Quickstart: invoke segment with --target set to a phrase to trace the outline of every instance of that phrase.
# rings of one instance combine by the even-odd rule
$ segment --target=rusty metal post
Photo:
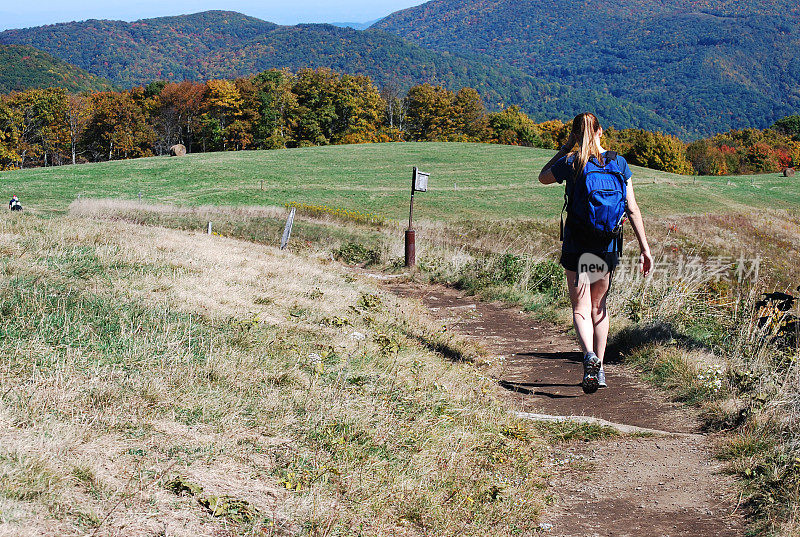
[[[415,266],[415,230],[411,229],[405,230],[405,266],[409,268]]]
[[[405,267],[412,267],[416,264],[415,255],[415,232],[413,228],[413,211],[415,187],[416,179],[418,171],[417,167],[413,168],[411,187],[411,196],[408,228],[405,233]]]

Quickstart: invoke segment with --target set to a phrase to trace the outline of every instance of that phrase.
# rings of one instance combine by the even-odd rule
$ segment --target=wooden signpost
[[[430,174],[419,171],[417,167],[413,167],[412,186],[408,229],[405,232],[405,267],[412,267],[416,264],[415,255],[415,231],[413,228],[413,219],[414,197],[415,192],[427,192],[428,188],[428,182]]]

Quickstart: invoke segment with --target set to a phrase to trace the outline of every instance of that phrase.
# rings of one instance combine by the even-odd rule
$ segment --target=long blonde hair
[[[601,129],[599,121],[594,114],[587,112],[576,115],[572,123],[572,139],[576,140],[579,149],[575,154],[573,161],[573,166],[575,171],[576,177],[581,174],[587,163],[593,155],[601,165],[605,165],[602,159],[602,149],[596,135]]]

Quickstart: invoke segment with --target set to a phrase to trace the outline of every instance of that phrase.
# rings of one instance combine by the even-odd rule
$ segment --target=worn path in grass
[[[721,473],[722,467],[710,453],[711,440],[700,434],[698,419],[689,410],[669,402],[663,395],[640,381],[637,375],[623,364],[611,363],[606,365],[609,388],[587,396],[580,388],[581,356],[574,337],[552,324],[535,322],[518,310],[494,303],[485,303],[450,288],[412,283],[388,283],[388,287],[397,294],[420,299],[438,319],[454,330],[485,345],[493,355],[503,358],[499,392],[513,411],[564,416],[592,416],[616,423],[675,433],[670,435],[610,437],[599,441],[564,443],[554,448],[552,488],[557,500],[543,518],[543,524],[552,526],[548,534],[562,536],[744,536],[744,527],[732,480]]]

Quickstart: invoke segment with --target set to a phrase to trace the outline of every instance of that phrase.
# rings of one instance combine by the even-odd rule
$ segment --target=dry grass
[[[764,211],[757,213],[666,218],[648,223],[657,258],[667,255],[746,257],[762,256],[762,280],[737,284],[724,276],[720,282],[704,271],[682,279],[663,273],[649,279],[616,280],[610,306],[615,326],[615,347],[657,385],[672,390],[676,398],[698,406],[705,415],[710,429],[727,431],[727,441],[720,449],[744,484],[743,497],[759,515],[754,531],[792,536],[798,525],[798,478],[800,395],[797,349],[775,348],[754,328],[755,304],[759,290],[793,289],[797,282],[795,267],[800,265],[799,221],[795,215],[780,211]],[[536,221],[513,221],[442,223],[424,221],[417,223],[419,275],[455,285],[485,296],[517,303],[543,317],[568,324],[563,278],[547,269],[558,248],[556,224]],[[379,237],[388,252],[388,263],[396,267],[402,253],[401,230],[384,227]],[[368,247],[370,238],[359,234],[359,228],[350,226],[351,234]],[[323,256],[330,249],[324,240],[317,242],[313,251]]]
[[[797,273],[800,266],[800,220],[794,215],[785,211],[765,210],[731,214],[672,217],[658,220],[652,228],[655,241],[664,252],[694,254],[704,257],[731,256],[735,259],[742,255],[748,258],[761,257],[761,275],[771,289],[795,289],[800,282]]]
[[[462,359],[475,359],[481,352],[439,331],[409,306],[336,268],[260,245],[213,236],[73,218],[44,221],[22,215],[0,221],[5,257],[0,268],[0,379],[0,534],[31,535],[503,535],[534,532],[543,499],[545,450],[534,431],[505,412],[488,396],[490,385],[475,362],[455,363],[430,350],[436,349]],[[202,493],[176,494],[165,485],[176,477],[203,488]],[[231,498],[241,508],[211,512],[208,498]]]

